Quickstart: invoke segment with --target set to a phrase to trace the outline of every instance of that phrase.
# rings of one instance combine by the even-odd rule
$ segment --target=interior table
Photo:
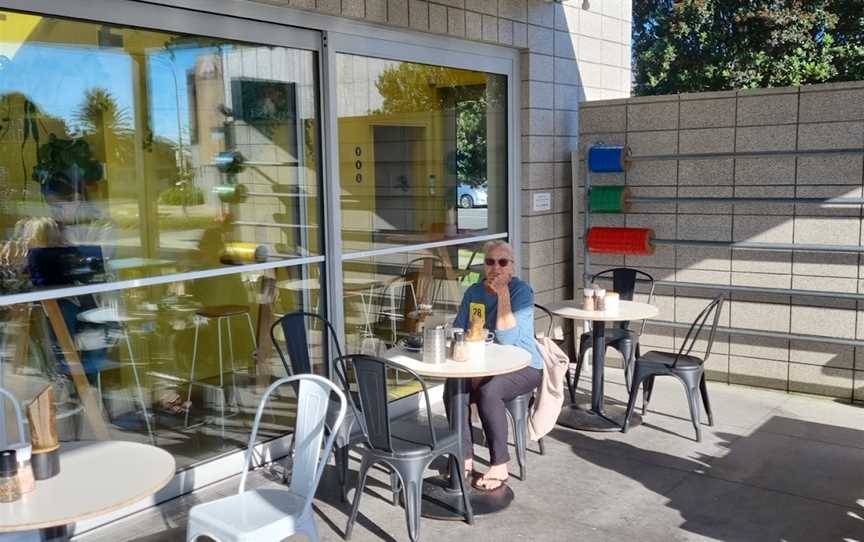
[[[486,347],[485,359],[457,362],[448,357],[444,363],[434,364],[422,362],[422,353],[410,351],[402,347],[393,348],[384,353],[384,357],[427,377],[454,379],[456,384],[450,405],[450,428],[458,434],[461,442],[463,431],[472,429],[464,427],[464,396],[467,392],[467,379],[494,376],[514,372],[528,366],[531,360],[531,354],[517,346],[490,344]],[[449,476],[430,478],[424,484],[424,497],[433,506],[424,506],[423,516],[437,519],[462,520],[464,516],[463,501],[457,477],[463,476],[461,459],[458,468],[451,463]],[[514,498],[512,489],[505,483],[499,488],[490,492],[481,492],[470,489],[469,501],[474,515],[490,514],[506,508]],[[470,482],[466,482],[466,488],[471,488]]]
[[[60,454],[60,473],[50,479],[37,481],[35,490],[22,496],[19,501],[0,505],[0,533],[41,530],[42,541],[68,541],[68,524],[118,510],[153,495],[167,484],[175,474],[175,462],[173,456],[164,450],[147,444],[119,441],[62,443]]]
[[[606,405],[604,392],[605,340],[605,328],[606,322],[641,320],[656,317],[659,313],[659,308],[650,304],[621,300],[617,310],[591,311],[581,308],[576,301],[565,301],[546,306],[552,313],[563,318],[575,320],[592,321],[592,387],[590,404],[576,403],[564,407],[558,419],[558,423],[571,428],[590,431],[617,431],[621,429],[626,409],[625,405]],[[641,423],[641,416],[634,412],[630,421],[631,427]]]

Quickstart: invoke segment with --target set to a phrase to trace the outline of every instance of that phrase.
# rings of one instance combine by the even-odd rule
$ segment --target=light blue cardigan
[[[509,284],[511,303],[511,308],[517,322],[516,328],[496,330],[498,298],[496,294],[489,293],[482,282],[470,286],[464,295],[453,326],[467,330],[470,321],[469,314],[472,303],[482,303],[485,307],[485,328],[495,333],[496,342],[500,344],[517,346],[529,352],[532,356],[531,367],[543,370],[544,362],[535,342],[534,325],[534,293],[529,284],[514,276]]]

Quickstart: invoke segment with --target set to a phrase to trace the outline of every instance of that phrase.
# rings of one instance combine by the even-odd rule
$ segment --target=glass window
[[[378,355],[406,336],[417,333],[422,322],[429,318],[440,319],[451,322],[455,317],[464,292],[470,285],[480,281],[483,268],[482,242],[425,250],[419,250],[347,261],[343,265],[343,288],[347,346],[350,352],[363,352]],[[401,380],[393,387],[394,399],[419,391],[410,385],[401,386]]]
[[[316,57],[315,52],[241,43],[0,11],[0,255],[0,294],[289,259],[321,253]]]
[[[336,58],[343,245],[346,252],[368,250],[456,238],[507,232],[507,111],[506,76],[428,65],[341,54]]]
[[[297,310],[316,311],[321,308],[319,266],[296,266],[260,272],[249,272],[97,294],[92,294],[3,307],[0,328],[0,358],[3,362],[3,385],[24,404],[46,386],[52,386],[57,404],[59,434],[63,441],[86,440],[98,437],[146,442],[169,448],[181,469],[223,452],[244,448],[261,393],[276,378],[285,376],[285,368],[269,340],[270,325],[279,315]],[[293,427],[293,421],[287,418],[294,409],[287,397],[276,398],[261,439],[277,437]],[[316,352],[321,333],[310,328],[308,337]]]

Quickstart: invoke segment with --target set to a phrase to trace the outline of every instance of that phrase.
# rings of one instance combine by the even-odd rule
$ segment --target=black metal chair
[[[624,367],[626,386],[630,389],[633,361],[640,355],[639,338],[644,331],[645,321],[643,321],[639,332],[629,329],[630,322],[625,320],[605,329],[605,338],[606,348],[611,347],[621,353],[624,359]],[[648,303],[652,302],[654,297],[655,281],[651,275],[640,270],[629,268],[613,268],[596,273],[592,278],[592,282],[611,275],[613,284],[612,290],[617,292],[621,300],[632,301],[634,296],[638,275],[650,284]],[[587,350],[592,347],[592,334],[588,332],[580,335],[576,372],[567,381],[568,389],[572,402],[576,402],[575,394],[578,384]]]
[[[344,355],[334,328],[328,320],[319,314],[301,311],[297,311],[283,316],[276,320],[270,330],[271,339],[289,376],[305,374],[314,374],[309,348],[307,329],[314,328],[315,321],[321,325],[322,336],[320,342],[323,359],[329,359],[328,352],[331,338],[338,359]],[[363,422],[361,412],[355,409],[353,402],[349,400],[349,407],[343,423],[339,428],[334,447],[334,454],[338,479],[341,489],[341,497],[343,502],[347,501],[347,479],[349,452],[352,445],[362,441],[362,431],[360,426]],[[348,398],[351,394],[346,376],[337,372],[337,383]],[[277,328],[282,330],[287,352],[283,352],[276,334]],[[326,422],[329,428],[335,419],[331,419],[338,409],[330,408]],[[325,371],[324,377],[329,377]]]
[[[413,542],[418,539],[424,471],[435,458],[449,454],[449,462],[455,462],[455,471],[461,473],[463,469],[460,438],[454,431],[434,428],[427,387],[422,378],[410,369],[390,361],[363,354],[357,354],[338,358],[336,364],[342,374],[349,374],[349,362],[355,379],[358,391],[357,397],[351,397],[352,401],[360,400],[358,407],[364,414],[366,423],[362,425],[366,445],[356,447],[362,456],[358,482],[353,499],[352,509],[345,531],[345,539],[349,540],[359,508],[360,499],[365,486],[369,469],[376,464],[383,463],[396,473],[402,488],[409,537]],[[406,430],[412,435],[394,435],[391,428],[388,398],[388,369],[394,369],[409,375],[420,384],[426,405],[426,424],[417,424],[416,431]],[[464,479],[460,476],[459,481],[463,496],[466,521],[471,522],[471,507]],[[424,425],[428,428],[428,440],[414,433],[421,433]]]
[[[520,470],[519,479],[523,481],[526,479],[527,463],[527,438],[528,429],[527,424],[531,408],[535,399],[536,389],[528,393],[516,397],[505,403],[505,408],[512,425],[517,462]],[[546,308],[536,303],[534,308],[544,314],[540,318],[550,318],[545,336],[552,337],[554,322],[552,313]],[[538,443],[539,455],[545,455],[545,446],[542,438],[539,438]]]
[[[622,432],[628,432],[630,417],[634,409],[639,385],[644,383],[643,390],[643,417],[645,416],[652,392],[655,377],[667,375],[677,377],[684,386],[687,396],[691,417],[696,433],[696,440],[701,442],[701,428],[700,395],[706,411],[709,426],[713,426],[713,418],[705,381],[704,364],[710,354],[724,298],[722,293],[713,299],[694,321],[677,353],[651,351],[636,359],[632,384]],[[708,319],[713,317],[703,359],[690,354]]]

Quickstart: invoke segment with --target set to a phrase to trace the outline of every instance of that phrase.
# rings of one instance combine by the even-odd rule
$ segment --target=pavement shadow
[[[816,540],[861,540],[864,524],[864,431],[774,415],[746,437],[718,432],[711,433],[729,451],[720,457],[694,451],[682,440],[681,455],[646,449],[626,441],[598,439],[578,431],[556,429],[550,437],[570,446],[573,453],[583,460],[635,481],[662,498],[665,506],[676,511],[681,521],[677,528],[716,540],[738,540],[800,542]],[[663,474],[664,469],[686,473],[677,480]],[[621,495],[622,507],[627,501],[626,495]],[[639,504],[643,508],[653,508],[652,504]],[[654,429],[642,426],[635,431]]]

